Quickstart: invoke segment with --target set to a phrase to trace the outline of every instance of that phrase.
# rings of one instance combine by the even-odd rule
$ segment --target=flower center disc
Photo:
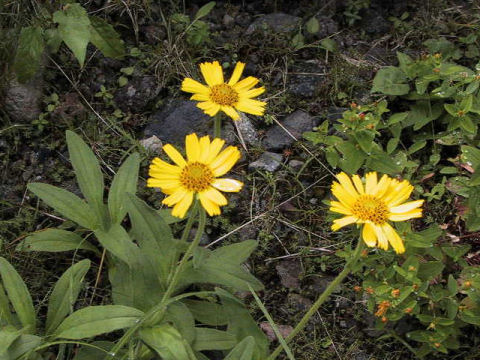
[[[358,218],[365,221],[369,220],[370,221],[377,225],[383,224],[387,221],[388,217],[388,209],[384,201],[380,200],[375,197],[371,195],[361,195],[355,203],[352,208],[352,213]]]
[[[215,85],[211,88],[210,97],[211,101],[220,105],[232,106],[237,103],[239,98],[238,94],[230,85],[226,84]]]
[[[198,162],[194,162],[187,165],[182,171],[180,178],[180,182],[186,189],[190,191],[199,192],[207,190],[214,178],[213,172],[211,170],[207,165]]]

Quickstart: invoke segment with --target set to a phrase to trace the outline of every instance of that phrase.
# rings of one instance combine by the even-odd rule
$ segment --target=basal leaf
[[[163,324],[161,325],[149,328],[142,328],[139,332],[140,339],[151,348],[164,360],[196,360],[192,350],[182,337],[180,333],[171,325],[167,324]]]
[[[195,340],[193,344],[193,349],[197,351],[210,350],[228,350],[234,347],[237,342],[236,337],[232,334],[228,332],[209,328],[195,328]]]
[[[99,253],[98,249],[79,235],[73,232],[57,229],[46,229],[31,234],[19,244],[16,248],[17,251],[31,252],[34,251],[60,252],[65,251],[75,251],[80,249],[93,251],[94,252]]]
[[[247,336],[233,348],[225,358],[224,360],[250,360],[253,358],[253,354],[255,346],[255,339],[251,336]]]
[[[139,260],[139,250],[126,231],[121,225],[113,224],[107,231],[100,229],[96,230],[95,234],[102,246],[115,256],[130,266],[134,266]]]

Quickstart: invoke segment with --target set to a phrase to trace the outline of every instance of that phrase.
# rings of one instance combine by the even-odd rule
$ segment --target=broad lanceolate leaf
[[[226,325],[228,323],[228,319],[225,314],[222,306],[223,305],[208,301],[204,301],[192,300],[188,299],[183,301],[185,303],[195,319],[196,320],[205,325],[218,326]]]
[[[202,6],[197,12],[195,16],[195,20],[197,20],[209,14],[214,7],[216,3],[213,1],[210,2]]]
[[[1,329],[0,330],[0,359],[5,359],[6,354],[8,349],[13,342],[20,336],[21,332],[21,331],[16,329],[12,326],[8,326]]]
[[[20,243],[16,248],[17,251],[23,251],[27,252],[38,251],[56,252],[69,251],[75,251],[80,249],[93,251],[97,253],[99,252],[97,248],[77,234],[69,231],[57,229],[46,229],[34,233],[30,235]]]
[[[139,250],[126,231],[121,225],[114,224],[106,231],[101,229],[95,230],[95,235],[103,247],[130,266],[134,266],[138,262],[139,256]]]
[[[164,316],[163,321],[167,323],[172,323],[179,332],[183,338],[190,344],[193,342],[196,336],[195,323],[194,317],[187,306],[182,302],[177,302],[170,303],[168,306]]]
[[[9,300],[0,281],[0,323],[5,323],[11,325],[15,324],[15,321],[10,309],[10,305]]]
[[[112,25],[107,22],[101,18],[94,16],[89,17],[91,23],[90,27],[91,33],[90,41],[102,52],[104,56],[114,58],[122,58],[125,54],[125,49],[124,44],[119,35],[115,30]]]
[[[372,92],[379,92],[388,95],[405,95],[410,91],[410,87],[407,82],[408,80],[404,72],[397,67],[389,66],[379,70],[374,78],[373,83]]]
[[[76,177],[78,183],[82,193],[88,202],[96,211],[97,218],[103,218],[103,205],[104,183],[103,175],[98,161],[92,150],[89,147],[82,139],[82,138],[73,132],[66,130],[66,137],[70,158]]]
[[[225,358],[224,360],[249,360],[253,358],[253,354],[255,345],[255,339],[251,336],[246,337],[233,348],[230,352]]]
[[[9,262],[4,258],[0,256],[0,276],[9,299],[23,327],[28,329],[28,332],[34,332],[35,330],[36,316],[31,297],[25,284],[20,276]]]
[[[20,82],[26,82],[34,76],[38,70],[41,62],[41,57],[44,50],[44,42],[42,36],[42,29],[39,27],[24,27],[21,31],[14,63],[14,69]]]
[[[47,315],[46,326],[46,333],[51,334],[69,313],[73,312],[73,306],[77,299],[79,293],[81,289],[84,277],[90,267],[90,261],[85,259],[67,269],[57,282],[50,297]]]
[[[156,351],[159,356],[164,360],[194,360],[196,359],[191,348],[182,337],[178,331],[172,326],[168,324],[163,324],[158,326],[149,328],[144,328],[139,331],[139,337],[151,348]]]
[[[138,174],[140,162],[140,158],[138,153],[131,154],[119,169],[112,182],[108,197],[108,207],[112,224],[113,223],[121,223],[127,212],[127,208],[126,204],[127,200],[127,193],[135,194],[138,180]]]
[[[48,184],[40,183],[31,183],[26,187],[40,198],[48,205],[67,218],[88,229],[95,229],[98,225],[97,220],[88,204],[77,196],[68,191]]]
[[[59,325],[54,334],[54,338],[79,339],[94,337],[98,335],[133,326],[136,322],[144,316],[143,312],[134,308],[118,305],[105,305],[103,306],[92,306],[81,309],[75,312],[68,317]]]
[[[166,286],[167,278],[178,258],[177,241],[174,240],[170,227],[165,222],[162,217],[158,214],[144,202],[133,195],[128,194],[127,208],[132,224],[132,232],[142,251],[149,259],[153,267],[157,269],[159,278],[164,286]]]
[[[27,334],[23,334],[13,342],[8,349],[7,355],[7,359],[20,359],[20,357],[42,344],[43,340],[41,337],[33,335]]]
[[[210,350],[228,350],[235,346],[237,342],[236,337],[232,334],[227,332],[209,328],[195,328],[195,340],[193,344],[193,349],[197,351]]]
[[[86,11],[81,5],[77,3],[64,5],[63,10],[56,11],[53,15],[53,21],[59,24],[58,29],[61,38],[72,51],[82,67],[83,67],[86,55],[86,49],[91,37],[90,28],[90,21]]]

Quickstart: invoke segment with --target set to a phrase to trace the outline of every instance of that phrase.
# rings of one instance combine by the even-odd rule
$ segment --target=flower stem
[[[222,118],[219,112],[215,117],[214,115],[214,138],[219,138],[221,137],[222,123]]]
[[[317,312],[320,307],[329,297],[332,293],[351,271],[354,264],[355,265],[359,258],[364,245],[363,239],[359,239],[356,247],[352,256],[345,266],[345,267],[337,276],[328,286],[325,290],[318,298],[308,311],[303,317],[297,325],[285,340],[286,343],[290,342],[295,336],[303,330],[312,316]],[[272,360],[276,358],[281,352],[284,349],[279,345],[274,351],[266,360]]]
[[[195,237],[183,255],[178,265],[160,302],[148,311],[142,319],[133,326],[127,330],[125,334],[121,337],[117,343],[111,350],[105,359],[115,357],[115,355],[146,322],[153,323],[157,320],[162,318],[170,299],[174,292],[178,284],[178,282],[186,264],[195,249],[198,245],[204,232],[206,221],[206,214],[204,209],[200,207],[199,210],[199,225]],[[190,222],[190,229],[193,222],[189,220],[187,223],[186,229]],[[193,209],[198,208],[196,202]],[[195,214],[192,213],[191,218],[193,219]]]

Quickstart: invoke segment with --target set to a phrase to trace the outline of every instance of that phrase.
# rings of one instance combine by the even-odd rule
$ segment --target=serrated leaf
[[[197,20],[209,14],[214,7],[216,3],[217,2],[212,1],[202,6],[197,12],[195,16],[195,20]]]
[[[77,196],[66,190],[44,183],[28,183],[27,188],[40,198],[48,205],[65,217],[88,229],[95,229],[98,225],[98,223],[88,204]]]
[[[53,332],[68,314],[73,312],[73,306],[77,299],[83,283],[83,279],[90,267],[90,261],[85,259],[67,269],[57,282],[50,297],[45,328],[46,334],[49,334]]]
[[[90,31],[90,21],[86,10],[78,3],[64,5],[63,10],[56,11],[53,15],[53,21],[59,25],[58,28],[59,33],[62,39],[65,43],[72,51],[82,67],[83,67],[86,55],[87,46],[91,36]]]
[[[407,94],[410,90],[410,86],[407,84],[408,80],[405,74],[398,67],[389,66],[379,70],[375,76],[373,82],[373,86],[371,92],[377,92],[382,93],[388,95],[403,95]]]
[[[104,56],[114,58],[122,58],[125,54],[125,48],[124,43],[121,39],[119,34],[115,30],[112,25],[107,22],[103,19],[95,16],[90,16],[89,18],[91,23],[90,26],[91,35],[90,40],[102,53]]]
[[[64,320],[58,327],[52,337],[57,338],[73,339],[75,340],[94,337],[103,334],[133,326],[139,320],[144,316],[143,312],[135,308],[119,305],[101,305],[97,306],[90,306],[79,310],[73,313]]]
[[[16,248],[17,251],[31,252],[36,251],[59,252],[77,250],[81,249],[84,250],[89,250],[99,254],[99,252],[97,248],[77,234],[69,231],[57,229],[46,229],[34,233],[30,235],[20,243]]]
[[[10,263],[4,258],[0,256],[0,274],[2,282],[11,303],[22,325],[25,329],[27,333],[35,332],[36,318],[35,310],[33,306],[33,302],[29,292],[25,284],[20,276]]]
[[[195,328],[195,340],[192,346],[195,351],[212,350],[228,350],[232,348],[236,345],[237,341],[235,336],[228,332],[214,329],[206,328]]]
[[[14,69],[20,83],[24,83],[33,77],[37,72],[40,66],[42,56],[44,49],[44,43],[42,35],[42,28],[38,27],[25,27],[22,28],[18,42],[14,64]]]
[[[140,157],[138,153],[132,153],[122,165],[113,179],[108,196],[108,207],[112,223],[120,223],[124,218],[127,212],[127,208],[126,201],[127,193],[134,195],[137,189],[138,178],[138,174],[140,163]]]

